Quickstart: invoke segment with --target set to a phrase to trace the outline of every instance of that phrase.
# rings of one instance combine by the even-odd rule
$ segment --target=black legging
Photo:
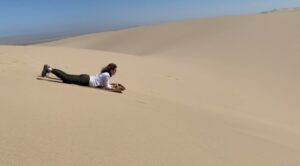
[[[85,86],[89,86],[89,79],[90,81],[89,75],[85,74],[77,75],[71,75],[64,72],[58,69],[52,69],[51,73],[52,73],[62,80],[65,83],[80,85]]]

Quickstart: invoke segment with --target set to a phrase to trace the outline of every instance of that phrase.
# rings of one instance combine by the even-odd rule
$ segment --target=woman
[[[41,76],[44,77],[49,73],[51,73],[55,75],[59,78],[65,83],[74,84],[84,86],[88,86],[97,88],[101,88],[115,92],[117,92],[121,93],[125,88],[124,86],[120,84],[110,83],[109,80],[116,72],[117,70],[117,65],[113,63],[111,63],[102,69],[100,73],[91,76],[86,74],[76,75],[71,75],[64,72],[58,69],[51,68],[49,65],[45,64],[42,71]]]

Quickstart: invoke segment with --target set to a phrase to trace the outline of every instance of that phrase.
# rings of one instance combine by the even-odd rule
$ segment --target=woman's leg
[[[75,84],[85,86],[89,86],[89,75],[84,74],[80,75],[71,75],[64,72],[58,69],[52,69],[50,72],[57,76],[59,78],[65,83]]]
[[[52,69],[50,72],[54,74],[55,76],[59,78],[65,83],[70,83],[69,76],[70,75],[66,73],[61,70],[57,69]]]
[[[41,76],[44,77],[49,73],[53,73],[56,77],[60,78],[64,83],[76,84],[78,85],[89,86],[89,79],[90,81],[89,75],[85,74],[77,75],[71,75],[64,72],[62,70],[56,69],[51,68],[49,65],[45,64],[42,71]]]

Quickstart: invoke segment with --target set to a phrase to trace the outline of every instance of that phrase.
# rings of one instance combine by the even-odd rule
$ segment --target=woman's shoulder
[[[110,74],[108,72],[107,72],[100,73],[101,76],[110,77]]]

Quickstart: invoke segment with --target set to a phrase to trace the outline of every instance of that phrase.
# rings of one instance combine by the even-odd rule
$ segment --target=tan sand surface
[[[114,32],[87,35],[35,46],[0,46],[0,102],[0,165],[55,165],[152,166],[169,165],[167,166],[197,166],[201,165],[212,166],[300,166],[300,105],[298,101],[300,97],[299,78],[300,67],[299,32],[300,25],[297,19],[300,15],[298,10],[248,16],[221,17],[212,19],[196,20],[137,28]],[[109,92],[98,89],[89,88],[37,79],[44,63],[73,74],[96,74],[105,64],[115,62],[118,66],[118,71],[111,81],[122,83],[128,89],[122,94]],[[56,47],[44,47],[49,44]]]

